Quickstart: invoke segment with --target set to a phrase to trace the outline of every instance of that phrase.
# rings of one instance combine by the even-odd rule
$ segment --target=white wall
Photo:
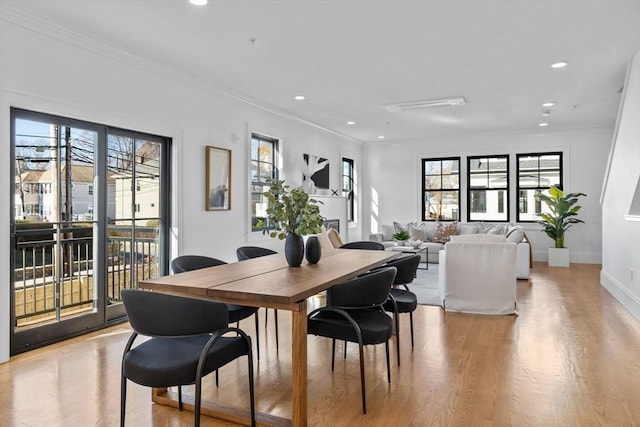
[[[640,51],[635,55],[629,68],[614,141],[610,155],[607,179],[604,186],[602,198],[603,236],[603,257],[601,277],[601,284],[618,299],[636,318],[640,319],[640,221],[625,220],[625,215],[629,214],[635,192],[640,181]]]
[[[564,187],[565,191],[586,193],[588,197],[581,199],[582,210],[579,217],[586,223],[575,225],[567,234],[565,244],[571,248],[571,261],[581,263],[601,263],[601,248],[602,224],[599,197],[613,128],[597,128],[576,131],[535,133],[527,134],[481,134],[461,136],[444,136],[434,139],[370,144],[365,150],[368,175],[364,178],[368,186],[364,189],[367,211],[363,225],[365,234],[377,230],[377,224],[390,224],[394,221],[402,222],[417,221],[421,219],[421,158],[461,156],[461,220],[466,220],[466,156],[508,154],[510,158],[510,221],[515,223],[517,204],[515,199],[516,179],[516,153],[559,151],[564,152]],[[552,243],[537,224],[523,224],[532,245],[535,260],[547,260],[547,249]]]
[[[285,179],[302,182],[297,170],[297,160],[305,153],[323,156],[331,161],[331,188],[340,188],[340,157],[347,154],[359,164],[361,156],[361,145],[335,135],[247,104],[203,85],[174,70],[163,68],[94,41],[82,39],[41,23],[21,22],[15,25],[19,17],[1,17],[0,22],[0,127],[4,130],[0,135],[0,151],[6,164],[1,168],[5,185],[0,186],[0,197],[10,203],[9,155],[10,151],[10,107],[17,107],[105,124],[173,138],[173,181],[174,221],[172,232],[174,241],[173,252],[210,255],[228,261],[235,261],[235,248],[248,242],[281,250],[283,242],[260,235],[250,237],[248,209],[248,143],[251,131],[282,138],[284,146]],[[205,145],[232,149],[231,211],[205,211]],[[0,265],[0,275],[3,279],[0,289],[0,362],[8,360],[10,321],[9,313],[10,285],[9,262]],[[9,260],[10,220],[8,208],[0,210],[0,250],[1,259]]]

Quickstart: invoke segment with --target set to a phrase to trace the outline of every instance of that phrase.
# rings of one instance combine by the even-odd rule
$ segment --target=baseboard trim
[[[634,295],[612,276],[607,273],[603,268],[600,275],[600,281],[601,285],[619,301],[636,319],[640,320],[640,298]]]

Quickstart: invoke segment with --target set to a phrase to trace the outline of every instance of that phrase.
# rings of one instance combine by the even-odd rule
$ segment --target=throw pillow
[[[408,225],[410,224],[402,224],[394,221],[394,234],[403,231],[407,233],[408,233]]]
[[[333,228],[329,228],[327,232],[327,236],[334,248],[338,248],[342,246],[344,243],[340,235],[337,230]]]
[[[512,227],[507,231],[506,236],[507,240],[513,242],[517,244],[521,242],[523,240],[524,236],[524,232],[521,226],[516,226]]]
[[[487,234],[501,235],[505,235],[507,226],[505,225],[498,224],[493,226],[487,231]]]
[[[410,223],[408,226],[408,231],[409,235],[412,240],[420,240],[424,242],[428,240],[426,228],[426,224],[416,224]]]
[[[445,243],[449,241],[451,236],[455,234],[458,222],[456,221],[449,223],[438,222],[436,225],[436,230],[435,234],[434,241],[440,243]]]
[[[389,241],[393,240],[393,234],[395,234],[395,229],[393,225],[385,224],[381,224],[380,229],[383,235],[383,241]]]

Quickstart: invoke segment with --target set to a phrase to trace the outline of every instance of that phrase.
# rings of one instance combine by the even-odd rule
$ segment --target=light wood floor
[[[392,384],[386,383],[384,346],[366,349],[367,415],[361,414],[357,346],[349,345],[347,360],[337,357],[335,373],[330,371],[330,339],[309,336],[309,424],[313,426],[598,426],[640,426],[640,324],[599,283],[600,265],[573,264],[570,269],[551,268],[536,262],[529,281],[518,281],[519,316],[488,316],[448,313],[435,306],[420,306],[415,314],[416,348],[410,349],[408,315],[401,318],[402,366],[392,365]],[[129,334],[127,324],[16,356],[0,367],[0,426],[117,426],[119,421],[119,366],[122,349]],[[289,314],[280,311],[280,350],[277,354],[272,323],[261,329],[262,359],[256,363],[257,408],[261,411],[289,417],[291,401]],[[150,390],[130,383],[127,412],[127,426],[180,426],[192,424],[192,414],[150,403]],[[212,378],[207,378],[206,398],[247,408],[245,360],[222,369],[220,389],[215,389]],[[229,425],[204,416],[203,426]],[[253,335],[252,319],[240,326]],[[395,345],[391,346],[395,362]]]

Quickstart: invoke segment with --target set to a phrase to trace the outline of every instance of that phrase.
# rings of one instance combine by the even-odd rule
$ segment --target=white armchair
[[[480,235],[471,236],[455,236],[440,253],[439,295],[443,308],[447,311],[490,314],[516,314],[517,304],[516,300],[517,268],[516,258],[517,250],[517,244],[508,241],[502,236]]]

